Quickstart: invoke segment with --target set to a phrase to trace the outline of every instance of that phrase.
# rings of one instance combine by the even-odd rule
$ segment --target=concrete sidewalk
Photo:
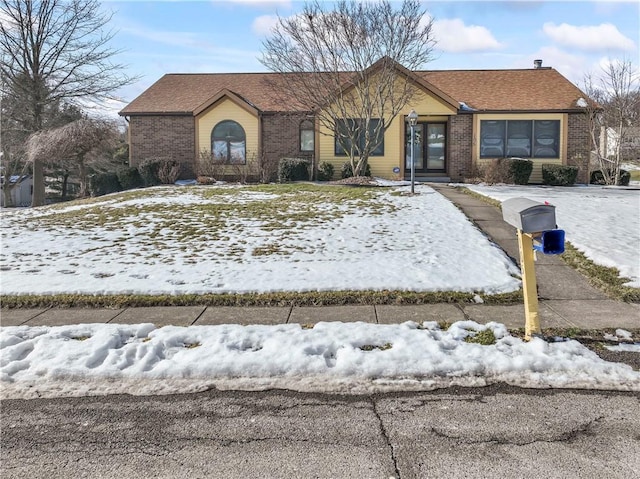
[[[313,324],[321,321],[364,322],[383,324],[401,323],[405,321],[441,321],[452,322],[469,319],[482,323],[493,321],[501,322],[511,329],[524,328],[524,305],[446,304],[402,305],[387,305],[303,307],[163,307],[108,309],[26,309],[4,310],[0,311],[0,324],[4,326],[27,325],[60,325],[84,323],[153,323],[157,326],[172,325],[181,326],[227,324],[283,324],[288,323]],[[600,291],[592,287],[581,274],[566,265],[556,256],[538,255],[536,270],[539,294],[539,309],[542,328],[569,328],[592,329],[613,328],[640,329],[640,304],[630,304],[609,299]],[[431,184],[433,188],[455,204],[494,242],[519,264],[519,255],[515,229],[503,221],[500,210],[447,185]]]

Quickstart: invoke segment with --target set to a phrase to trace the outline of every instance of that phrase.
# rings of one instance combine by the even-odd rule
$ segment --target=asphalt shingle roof
[[[464,102],[469,106],[478,110],[503,111],[516,110],[568,110],[577,109],[576,102],[581,97],[586,98],[585,94],[553,68],[540,68],[538,69],[508,70],[465,70],[443,71],[425,71],[415,72],[418,76],[431,83],[460,102]]]
[[[456,100],[480,111],[511,111],[568,110],[577,109],[575,100],[586,95],[553,68],[514,70],[462,70],[440,71],[416,71],[416,75]],[[206,102],[225,89],[235,93],[260,111],[291,111],[296,109],[286,103],[276,91],[277,85],[283,78],[276,73],[217,73],[213,74],[166,74],[123,109],[120,115],[151,114],[191,114]]]

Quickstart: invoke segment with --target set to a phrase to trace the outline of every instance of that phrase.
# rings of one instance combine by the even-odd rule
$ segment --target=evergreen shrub
[[[161,183],[158,177],[158,171],[160,167],[161,159],[144,159],[137,167],[138,171],[145,187],[155,186]]]
[[[310,160],[302,158],[283,158],[279,161],[278,170],[278,179],[280,183],[295,181],[308,181],[310,178]]]
[[[553,186],[570,186],[574,184],[576,180],[578,172],[578,167],[565,165],[551,164],[542,164],[542,170],[543,184]]]
[[[133,167],[125,167],[118,170],[116,174],[122,190],[127,190],[141,187],[144,183],[137,168]]]
[[[92,197],[100,196],[111,193],[121,191],[122,188],[119,182],[117,174],[113,172],[105,172],[107,173],[94,174],[89,176],[89,192]]]
[[[334,172],[334,168],[333,164],[326,162],[321,162],[318,167],[317,179],[320,181],[329,181],[332,179]]]
[[[590,176],[590,184],[601,185],[605,185],[605,182],[603,172],[600,170],[593,170]],[[621,169],[620,172],[620,176],[619,181],[617,185],[620,186],[628,186],[629,184],[631,175],[628,171]],[[613,172],[609,172],[610,176],[613,176]]]
[[[508,158],[504,160],[508,166],[508,176],[509,182],[518,185],[527,185],[533,168],[533,162],[530,160],[518,158]]]

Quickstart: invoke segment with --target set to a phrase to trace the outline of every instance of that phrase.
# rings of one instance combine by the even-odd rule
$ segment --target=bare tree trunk
[[[44,171],[43,162],[39,159],[34,159],[33,164],[33,186],[32,207],[43,206],[45,203],[45,194]]]
[[[87,174],[85,162],[83,157],[79,157],[78,160],[79,175],[80,183],[80,189],[79,196],[82,198],[88,196],[87,179]]]
[[[2,185],[2,190],[4,197],[4,201],[3,203],[5,207],[9,207],[14,206],[13,201],[13,199],[11,193],[15,185],[11,185],[11,184],[8,177],[5,177],[3,187]]]
[[[69,173],[64,171],[63,175],[63,179],[61,189],[61,200],[65,202],[67,195],[68,181]]]

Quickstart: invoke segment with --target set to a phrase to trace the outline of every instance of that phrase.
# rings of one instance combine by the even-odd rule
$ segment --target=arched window
[[[300,152],[314,152],[314,144],[315,134],[313,121],[309,120],[303,120],[300,124]]]
[[[211,135],[211,149],[213,158],[216,163],[237,164],[246,164],[246,136],[244,130],[241,125],[234,121],[230,120],[225,120],[218,123],[213,129]]]

